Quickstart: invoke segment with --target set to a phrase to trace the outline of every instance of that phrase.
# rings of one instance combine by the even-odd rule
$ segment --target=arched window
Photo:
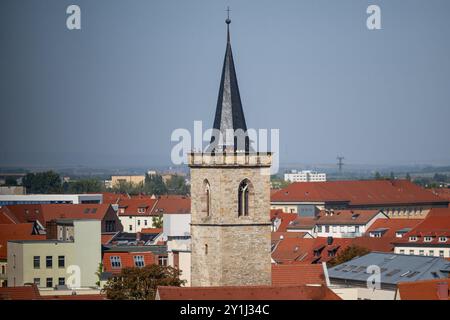
[[[203,200],[204,205],[204,209],[207,217],[209,217],[211,213],[211,194],[210,185],[207,179],[205,179],[203,183],[203,188],[204,192],[203,197],[204,195],[204,202]]]
[[[253,192],[251,183],[247,178],[240,183],[238,190],[238,216],[248,216],[249,214],[250,198]]]

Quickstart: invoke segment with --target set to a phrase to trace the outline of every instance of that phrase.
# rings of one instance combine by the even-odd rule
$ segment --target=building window
[[[251,185],[249,180],[245,179],[240,184],[238,190],[238,216],[248,216],[249,214],[249,205],[250,201],[249,201]]]
[[[147,226],[147,220],[144,220],[144,225]]]
[[[203,195],[204,198],[202,202],[204,203],[204,210],[207,217],[209,217],[211,214],[211,193],[209,181],[206,178],[203,182],[203,188],[204,192]]]
[[[404,254],[405,252],[406,251],[402,249],[398,252],[401,254]]]
[[[163,266],[167,266],[167,258],[168,260],[167,256],[160,256],[159,255],[158,260],[159,265]]]
[[[140,220],[137,220],[137,225],[140,226]]]
[[[51,278],[46,278],[46,287],[48,288],[52,288],[53,286],[53,279]]]
[[[444,257],[444,250],[439,250],[439,257]]]
[[[423,256],[424,254],[424,250],[419,250],[419,255]]]
[[[105,226],[106,232],[114,232],[116,228],[115,227],[115,221],[113,220],[109,220],[105,222]]]
[[[412,255],[416,254],[415,253],[414,250],[409,250],[409,254]]]
[[[325,233],[329,233],[330,231],[330,227],[331,226],[327,225],[325,227]]]
[[[33,281],[34,284],[39,287],[40,285],[40,278],[34,278]]]
[[[129,225],[129,231],[132,231],[132,225]]]
[[[63,286],[65,285],[65,278],[64,277],[60,277],[59,279],[58,277],[58,285]]]
[[[434,250],[429,250],[429,256],[434,256]]]
[[[64,268],[65,266],[65,256],[58,256],[58,267],[60,268]]]
[[[112,268],[121,268],[121,258],[118,256],[111,256],[110,259]]]
[[[209,254],[208,253],[208,244],[205,244],[205,255]]]
[[[439,238],[439,242],[446,242],[447,241],[447,237],[443,236],[442,236],[440,237]]]
[[[53,262],[52,256],[46,256],[46,268],[52,268]]]
[[[138,213],[145,213],[145,208],[138,208]]]
[[[431,236],[427,236],[425,237],[424,238],[424,242],[431,242],[432,241],[432,237]]]
[[[33,259],[33,263],[34,269],[40,269],[40,256],[34,256]]]
[[[134,263],[136,267],[143,267],[144,265],[144,257],[142,256],[134,256]]]
[[[415,236],[410,236],[409,238],[409,242],[410,241],[412,242],[417,241],[417,237]]]

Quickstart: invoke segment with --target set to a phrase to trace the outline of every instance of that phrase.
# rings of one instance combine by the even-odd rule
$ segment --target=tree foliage
[[[362,247],[355,245],[350,245],[342,251],[339,252],[338,255],[328,262],[328,267],[332,267],[343,263],[353,259],[353,258],[362,256],[367,254],[370,253],[370,250],[364,247]]]
[[[180,271],[172,267],[168,267],[155,264],[151,264],[140,268],[123,268],[120,274],[110,279],[106,284],[103,289],[106,294],[108,299],[115,300],[154,300],[155,298],[157,286],[180,286],[184,284],[184,280],[180,280]]]
[[[105,191],[105,188],[103,184],[100,180],[92,179],[82,179],[80,180],[65,182],[63,185],[63,191],[66,193],[96,193]]]
[[[62,189],[62,184],[61,179],[59,175],[53,171],[45,171],[47,172],[29,173],[22,179],[23,186],[27,189],[27,193],[32,193],[36,194],[39,193],[44,194],[48,194],[61,193]]]
[[[167,188],[162,178],[162,176],[157,174],[151,175],[146,174],[145,181],[145,192],[150,195],[160,195],[167,194]]]
[[[186,182],[184,177],[179,175],[174,175],[166,182],[167,192],[170,194],[180,194],[184,195],[189,193],[189,186],[186,185]]]

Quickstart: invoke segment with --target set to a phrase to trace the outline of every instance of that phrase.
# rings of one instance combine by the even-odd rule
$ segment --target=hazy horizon
[[[5,0],[0,3],[0,37],[2,44],[0,55],[0,120],[0,166],[170,166],[171,132],[178,128],[193,129],[193,120],[202,120],[205,126],[212,126],[225,47],[225,8],[231,6],[231,40],[244,113],[249,128],[280,128],[280,164],[335,164],[337,155],[343,155],[346,163],[357,165],[450,165],[448,122],[450,118],[450,45],[448,41],[450,1],[442,0],[400,2],[396,1],[327,0],[283,1],[275,2],[266,0],[230,1],[118,1]],[[82,13],[82,30],[70,31],[66,28],[66,7],[71,4],[80,5]],[[381,6],[382,30],[370,31],[366,28],[366,8],[370,3]]]

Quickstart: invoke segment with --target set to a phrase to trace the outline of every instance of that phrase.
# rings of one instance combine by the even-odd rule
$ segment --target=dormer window
[[[432,241],[432,237],[431,236],[427,236],[425,237],[424,238],[424,242],[431,242]]]
[[[447,242],[447,238],[448,237],[443,236],[439,237],[439,242]]]
[[[121,213],[125,213],[125,208],[120,208],[119,211]]]
[[[410,236],[409,239],[409,241],[413,242],[417,241],[417,237],[415,236]]]
[[[141,207],[139,208],[138,209],[138,213],[145,213],[145,207]]]

